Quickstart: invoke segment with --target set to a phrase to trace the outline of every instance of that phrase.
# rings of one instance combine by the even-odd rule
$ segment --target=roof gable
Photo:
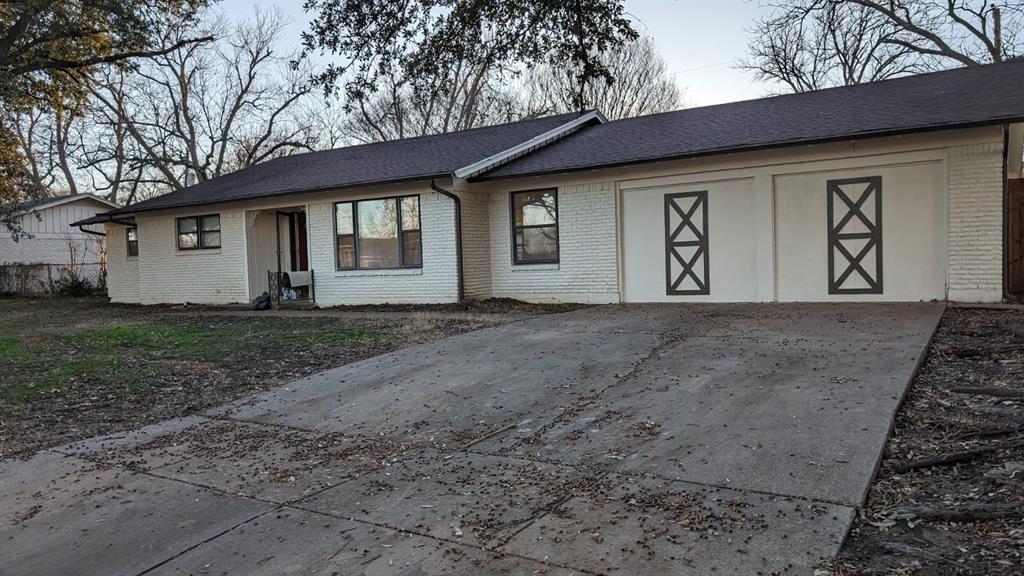
[[[63,205],[84,202],[93,203],[100,209],[120,208],[120,205],[92,194],[84,193],[80,194],[49,197],[35,199],[21,204],[20,207],[24,212],[35,212]]]

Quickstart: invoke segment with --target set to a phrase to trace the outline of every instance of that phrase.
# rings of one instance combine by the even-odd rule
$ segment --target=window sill
[[[198,255],[204,255],[221,254],[221,249],[206,249],[184,250],[179,249],[175,251],[177,256]]]
[[[423,268],[400,268],[396,269],[374,269],[352,270],[343,270],[335,271],[335,278],[356,277],[402,276],[417,276],[423,274]]]
[[[560,263],[538,263],[536,264],[516,264],[512,265],[512,271],[532,271],[555,270],[560,270]]]

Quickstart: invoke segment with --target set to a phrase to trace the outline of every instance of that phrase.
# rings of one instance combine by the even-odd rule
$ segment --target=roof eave
[[[133,206],[127,206],[116,211],[111,215],[133,215],[139,213],[182,209],[220,204],[230,204],[254,200],[260,200],[273,197],[286,197],[302,194],[332,191],[344,191],[356,188],[372,186],[381,186],[452,177],[451,173],[439,173],[435,174],[420,175],[404,178],[388,180],[355,183],[342,185],[334,185],[270,192],[241,198],[194,202],[140,209]]]

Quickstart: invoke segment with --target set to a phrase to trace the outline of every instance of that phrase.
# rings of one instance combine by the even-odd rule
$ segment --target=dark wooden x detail
[[[709,285],[708,236],[707,191],[665,194],[666,265],[666,293],[670,295],[709,295]],[[688,258],[684,258],[678,249],[683,247],[696,247],[694,253]],[[679,236],[686,229],[692,230],[694,240],[679,240]],[[692,279],[696,289],[679,289],[686,278]],[[679,206],[679,200],[693,198],[693,203],[685,210]],[[671,213],[677,214],[681,220],[675,227],[671,226]],[[680,270],[678,274],[673,274],[672,268],[673,262],[678,263]],[[697,269],[696,264],[703,257],[703,270]],[[700,227],[695,222],[696,216],[700,218]]]
[[[829,234],[828,242],[829,294],[882,294],[881,177],[870,177],[844,180],[832,180],[827,183]],[[849,288],[843,286],[855,271],[868,284],[867,288]],[[855,202],[847,194],[843,186],[868,184]],[[862,263],[873,248],[875,252],[875,275],[870,274]],[[866,227],[866,232],[842,232],[855,217]],[[847,210],[838,223],[834,223],[835,198],[839,199],[845,206]],[[855,255],[842,243],[849,240],[866,240],[864,245]],[[836,276],[835,252],[839,252],[848,263],[840,274]],[[874,195],[874,213],[871,218],[863,209],[865,203]]]

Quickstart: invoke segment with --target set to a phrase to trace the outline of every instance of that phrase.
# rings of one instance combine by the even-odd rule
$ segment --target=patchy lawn
[[[148,308],[112,305],[93,299],[0,301],[0,458],[33,452],[41,448],[192,413],[307,375],[410,345],[490,325],[478,322],[426,318],[411,312],[406,320],[384,319],[221,317],[164,308]]]
[[[924,363],[901,410],[866,506],[857,519],[834,569],[837,574],[971,574],[1024,574],[1024,311],[960,308],[948,308]]]

